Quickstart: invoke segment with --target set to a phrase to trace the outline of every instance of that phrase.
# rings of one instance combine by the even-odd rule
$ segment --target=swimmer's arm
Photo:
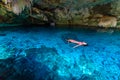
[[[82,45],[77,45],[72,48],[75,48],[80,46]]]

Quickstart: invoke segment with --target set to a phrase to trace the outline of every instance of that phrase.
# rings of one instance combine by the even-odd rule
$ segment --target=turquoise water
[[[48,28],[38,27],[22,27],[14,28],[10,27],[8,28],[3,27],[5,28],[0,28],[0,76],[0,80],[120,80],[120,31],[118,30],[113,29],[109,29],[79,28],[54,28],[46,27]],[[88,43],[88,46],[80,46],[76,48],[72,47],[76,45],[75,44],[69,43],[65,40],[70,38],[79,41],[84,41]]]

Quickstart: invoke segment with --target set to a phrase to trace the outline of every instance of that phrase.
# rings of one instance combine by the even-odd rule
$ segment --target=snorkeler
[[[73,43],[78,44],[72,48],[75,48],[81,46],[87,46],[87,43],[86,42],[82,42],[71,39],[69,39],[66,41]]]

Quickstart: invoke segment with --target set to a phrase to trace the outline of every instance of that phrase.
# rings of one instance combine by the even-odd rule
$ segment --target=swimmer
[[[69,39],[66,41],[73,43],[78,44],[72,48],[75,48],[81,46],[87,46],[87,43],[86,42],[82,42],[71,39]]]

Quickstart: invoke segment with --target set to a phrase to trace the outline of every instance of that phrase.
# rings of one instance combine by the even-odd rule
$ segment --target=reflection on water
[[[120,78],[120,32],[119,30],[111,29],[105,29],[99,28],[101,29],[89,28],[57,28],[29,27],[23,27],[9,28],[5,27],[7,28],[1,28],[0,35],[0,80],[119,80]],[[80,46],[76,48],[71,48],[77,44],[69,43],[65,40],[72,39],[79,41],[84,41],[88,43],[88,46]]]

